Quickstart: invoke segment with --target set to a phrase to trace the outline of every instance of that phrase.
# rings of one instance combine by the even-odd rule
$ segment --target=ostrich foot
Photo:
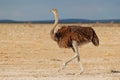
[[[62,63],[64,64],[58,69],[58,72],[62,71],[66,66],[66,63]]]

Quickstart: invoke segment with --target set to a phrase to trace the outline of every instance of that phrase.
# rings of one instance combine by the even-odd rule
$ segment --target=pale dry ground
[[[99,26],[97,27],[93,27],[99,37],[100,41],[100,46],[98,47],[93,46],[92,43],[87,44],[83,46],[79,47],[80,55],[82,64],[83,64],[84,69],[84,73],[81,75],[79,75],[79,69],[78,65],[77,60],[73,60],[63,71],[59,72],[57,72],[57,71],[62,63],[74,55],[74,54],[71,49],[66,49],[62,48],[62,49],[58,47],[57,43],[53,41],[50,37],[49,33],[51,28],[52,28],[52,24],[0,24],[0,80],[119,80],[120,78],[120,26],[118,27],[106,27]]]

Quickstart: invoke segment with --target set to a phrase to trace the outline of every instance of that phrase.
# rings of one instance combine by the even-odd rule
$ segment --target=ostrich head
[[[55,15],[59,14],[58,13],[57,9],[54,8],[49,11],[51,12]]]

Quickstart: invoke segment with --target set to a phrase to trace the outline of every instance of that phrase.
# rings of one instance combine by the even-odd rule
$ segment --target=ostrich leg
[[[78,49],[78,45],[76,41],[73,41],[73,45],[72,43],[73,46],[73,50],[77,56],[78,63],[80,67],[80,74],[82,74],[84,70],[82,65],[80,61],[80,58]]]
[[[58,70],[59,73],[59,71],[64,69],[68,63],[72,61],[73,59],[77,58],[79,65],[81,69],[80,74],[83,72],[83,68],[81,64],[79,54],[78,49],[78,45],[76,41],[74,41],[72,42],[73,50],[75,54],[74,56],[64,63],[63,63],[62,67]]]

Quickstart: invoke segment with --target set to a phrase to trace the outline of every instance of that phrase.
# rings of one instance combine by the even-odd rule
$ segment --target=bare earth
[[[103,26],[93,27],[97,34],[100,40],[100,46],[96,47],[91,43],[81,46],[79,48],[81,60],[82,63],[84,68],[84,73],[80,75],[79,74],[79,67],[76,59],[69,63],[67,67],[62,71],[61,72],[57,72],[61,64],[74,55],[72,49],[69,49],[59,48],[56,42],[53,41],[50,37],[49,33],[52,27],[52,24],[0,24],[0,80],[120,80],[120,26],[111,26],[113,27]]]

